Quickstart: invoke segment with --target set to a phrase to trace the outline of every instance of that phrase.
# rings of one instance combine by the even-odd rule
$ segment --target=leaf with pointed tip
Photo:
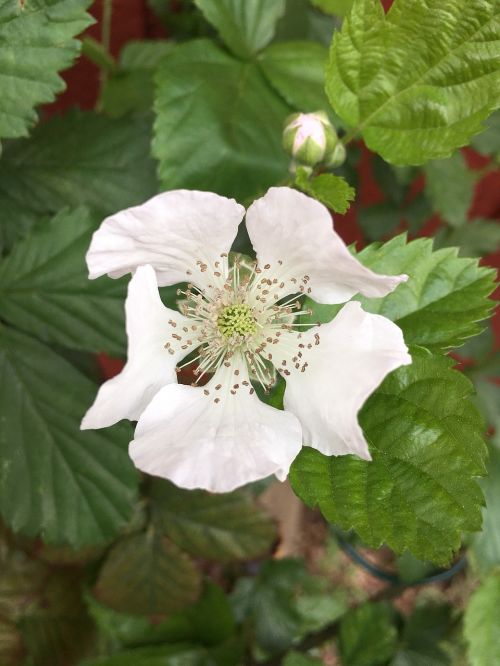
[[[194,0],[196,5],[202,12],[207,20],[215,27],[230,50],[238,57],[249,58],[268,44],[274,36],[276,22],[283,15],[285,8],[285,0]]]
[[[198,598],[201,588],[201,574],[191,559],[169,540],[156,533],[152,528],[146,532],[128,536],[115,544],[101,568],[94,592],[98,600],[117,611],[133,614],[155,615],[171,613],[191,604]]]
[[[96,386],[50,348],[25,334],[4,326],[0,330],[0,376],[2,388],[0,395],[0,453],[3,463],[0,472],[0,504],[3,518],[12,529],[33,536],[40,534],[47,543],[68,544],[75,548],[106,542],[117,534],[130,519],[136,497],[138,477],[127,455],[127,444],[130,438],[129,427],[119,426],[105,430],[83,432],[79,430],[81,418],[95,397]]]
[[[373,461],[363,461],[354,456],[327,457],[310,448],[304,448],[292,465],[291,480],[295,492],[310,506],[318,506],[329,521],[346,529],[354,528],[365,542],[377,548],[384,542],[399,554],[407,549],[420,559],[445,565],[460,545],[462,531],[480,529],[483,497],[476,478],[485,473],[486,447],[482,437],[483,425],[482,419],[469,398],[473,391],[472,385],[466,377],[451,368],[452,360],[417,348],[412,353],[414,363],[392,372],[362,408],[359,418],[370,448]]]
[[[211,494],[201,490],[189,491],[178,488],[169,482],[155,481],[152,492],[152,500],[155,520],[162,532],[183,549],[196,556],[223,561],[254,558],[268,551],[276,537],[275,528],[270,518],[260,509],[253,504],[248,497],[241,493]]]
[[[500,37],[500,25],[497,0],[395,0],[386,16],[380,0],[355,0],[351,12],[332,41],[326,88],[333,108],[346,124],[361,134],[368,147],[389,162],[404,165],[419,165],[430,159],[446,158],[457,148],[468,144],[471,138],[483,129],[483,123],[498,105],[500,97],[500,76],[496,49],[492,46]]]
[[[0,99],[0,138],[13,138],[27,135],[29,128],[37,121],[36,106],[53,101],[56,95],[66,88],[58,72],[69,67],[80,51],[80,43],[73,38],[94,22],[86,10],[91,4],[91,0],[5,0],[0,8],[0,88],[2,92]]]
[[[178,46],[163,60],[156,77],[157,88],[155,106],[156,118],[154,128],[153,153],[159,160],[159,176],[164,187],[168,189],[183,188],[208,190],[240,199],[250,197],[287,177],[288,160],[281,144],[282,126],[290,109],[269,85],[255,62],[243,62],[226,53],[209,40],[201,39],[191,41]]]
[[[311,179],[309,179],[304,169],[299,167],[296,176],[296,184],[298,188],[319,201],[335,212],[345,214],[350,206],[350,202],[355,198],[355,190],[347,182],[344,178],[331,174],[322,174]]]
[[[5,320],[28,333],[36,332],[38,339],[75,349],[94,351],[104,351],[116,355],[123,355],[126,347],[123,314],[125,294],[125,282],[106,279],[88,281],[85,257],[96,224],[86,209],[81,208],[71,212],[63,212],[47,223],[38,225],[29,236],[17,243],[12,251],[0,265],[0,309]]]
[[[393,275],[405,273],[410,278],[386,297],[374,299],[356,296],[366,311],[383,315],[396,323],[403,331],[406,343],[423,346],[435,351],[445,350],[461,346],[467,339],[480,333],[483,328],[482,321],[491,316],[495,302],[489,298],[495,287],[496,270],[480,266],[476,259],[457,257],[457,248],[447,248],[433,251],[432,239],[418,239],[407,243],[404,233],[384,244],[372,243],[357,255],[361,263],[378,273]],[[308,301],[313,313],[309,321],[330,322],[338,311],[340,306],[320,305]]]

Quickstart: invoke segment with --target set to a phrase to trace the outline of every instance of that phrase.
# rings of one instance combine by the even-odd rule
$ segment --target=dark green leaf
[[[156,118],[153,151],[160,161],[159,173],[163,186],[168,189],[189,188],[208,190],[241,199],[252,196],[286,177],[288,162],[281,144],[282,125],[290,109],[268,85],[256,64],[240,62],[221,50],[208,40],[197,40],[177,47],[164,59],[157,76]]]
[[[500,662],[500,633],[498,629],[500,622],[500,574],[496,573],[485,579],[473,595],[465,612],[464,625],[464,632],[468,645],[468,656],[471,666],[490,666]]]
[[[116,535],[130,518],[137,490],[137,475],[127,455],[126,449],[130,434],[128,426],[98,431],[80,432],[79,425],[81,418],[95,397],[96,386],[46,346],[27,336],[4,326],[0,330],[0,376],[3,389],[0,398],[0,453],[3,463],[0,475],[0,504],[3,517],[13,530],[32,535],[41,534],[45,541],[53,543],[67,543],[76,548],[104,542]]]
[[[473,172],[469,170],[461,152],[457,152],[447,160],[433,160],[425,165],[426,185],[426,193],[435,211],[437,211],[447,223],[454,227],[459,227],[465,224],[474,193],[475,177]]]
[[[361,134],[369,148],[378,153],[387,161],[396,164],[421,164],[428,160],[447,157],[457,148],[467,144],[499,102],[499,71],[496,52],[490,45],[499,39],[498,0],[473,0],[458,3],[454,0],[396,0],[386,16],[379,0],[355,0],[351,14],[345,19],[342,30],[333,40],[327,77],[327,92],[334,110],[357,133]]]
[[[2,91],[0,99],[0,138],[12,138],[27,135],[29,128],[38,120],[34,108],[40,104],[53,101],[56,95],[66,87],[58,72],[70,66],[79,52],[80,44],[73,38],[94,21],[86,11],[92,0],[4,0],[0,8],[0,87]]]
[[[474,562],[482,573],[486,573],[496,567],[500,566],[500,451],[491,445],[488,467],[488,476],[480,482],[485,495],[486,503],[483,520],[483,527],[481,533],[473,536],[471,545]],[[496,396],[500,398],[500,388]],[[496,402],[497,410],[500,402]]]
[[[475,219],[457,228],[453,229],[447,228],[442,230],[436,237],[435,242],[435,247],[448,247],[455,246],[460,248],[460,256],[477,257],[495,252],[500,248],[500,225],[498,221],[483,219]]]
[[[401,646],[390,666],[447,666],[451,663],[450,658],[441,646],[441,642],[445,640],[452,626],[451,606],[445,605],[439,605],[429,603],[415,608],[405,625],[401,639]]]
[[[489,155],[500,155],[500,111],[496,110],[485,122],[486,130],[472,138],[472,143],[473,148],[482,154]]]
[[[171,613],[193,603],[199,597],[201,582],[200,573],[191,559],[173,544],[150,527],[147,532],[126,537],[114,545],[100,571],[95,590],[95,595],[99,601],[120,612],[135,614],[154,615]]]
[[[304,169],[298,169],[296,176],[296,186],[322,203],[335,212],[343,214],[350,208],[350,202],[355,198],[355,191],[347,182],[344,178],[331,174],[322,174],[309,180],[307,175]]]
[[[393,623],[394,611],[387,605],[380,603],[366,603],[346,614],[340,623],[339,642],[339,648],[343,664],[350,664],[358,666],[378,666],[386,663],[396,650],[397,640],[397,631]]]
[[[476,259],[458,258],[456,248],[447,248],[433,252],[431,239],[418,239],[407,243],[405,235],[401,235],[382,245],[374,243],[356,255],[363,264],[378,273],[387,274],[407,273],[410,279],[386,297],[378,299],[356,297],[367,311],[384,315],[398,324],[403,329],[406,343],[420,345],[438,351],[460,346],[469,338],[480,333],[484,326],[479,323],[491,315],[494,303],[489,297],[494,288],[496,272],[490,268],[480,267]],[[311,321],[330,321],[339,310],[339,306],[319,305],[310,303],[313,310]]]
[[[11,253],[0,266],[0,309],[5,320],[28,333],[34,333],[42,340],[76,349],[95,351],[106,351],[118,356],[125,352],[124,311],[125,283],[104,278],[95,281],[88,281],[85,259],[91,236],[96,226],[86,210],[81,208],[75,211],[61,213],[48,223],[36,227],[28,237],[18,242]]]
[[[203,13],[205,17],[218,31],[222,39],[233,53],[240,57],[249,58],[255,53],[265,47],[273,37],[276,23],[283,14],[285,9],[285,0],[194,0],[196,5]]]
[[[328,54],[327,49],[319,44],[308,41],[295,41],[278,43],[270,46],[260,55],[259,60],[262,71],[273,87],[286,101],[291,106],[299,111],[312,112],[322,110],[327,111],[329,106],[324,90],[325,68]]]
[[[154,647],[146,647],[116,654],[112,656],[90,661],[86,661],[80,666],[216,666],[206,661],[206,650],[195,645],[183,644],[178,645],[169,645]]]
[[[84,204],[94,209],[103,216],[142,202],[154,194],[157,188],[153,162],[149,156],[150,122],[140,118],[114,120],[89,112],[74,111],[62,117],[55,117],[37,128],[30,139],[15,141],[6,145],[0,164],[0,208],[3,214],[3,227],[0,232],[9,243],[26,232],[29,227],[43,215],[55,214],[64,206],[75,207]]]
[[[178,488],[169,482],[155,481],[152,492],[152,497],[155,519],[164,533],[181,548],[196,556],[225,561],[236,559],[247,559],[259,556],[269,550],[276,537],[274,525],[262,510],[253,505],[247,496],[241,493],[211,494],[204,491],[188,491]]]
[[[154,93],[153,78],[157,67],[165,55],[172,51],[174,45],[173,41],[151,40],[127,42],[121,53],[118,66],[107,79],[102,92],[101,104],[104,112],[112,117],[119,117],[132,112],[146,112],[150,110],[153,104]]]
[[[327,457],[312,449],[304,448],[292,465],[291,480],[295,491],[310,506],[318,505],[327,519],[345,529],[354,528],[367,544],[375,548],[385,542],[398,553],[408,549],[419,559],[446,564],[460,544],[462,531],[480,529],[483,498],[476,477],[483,474],[486,449],[482,436],[482,420],[470,400],[472,385],[462,374],[451,369],[452,361],[447,357],[434,356],[423,350],[414,349],[412,365],[400,368],[391,374],[368,400],[360,413],[360,421],[368,441],[373,460],[369,462],[351,456]]]
[[[367,207],[363,207],[358,210],[358,222],[362,229],[367,240],[372,241],[379,240],[389,235],[399,226],[403,214],[401,210],[393,204],[385,203],[381,203]]]

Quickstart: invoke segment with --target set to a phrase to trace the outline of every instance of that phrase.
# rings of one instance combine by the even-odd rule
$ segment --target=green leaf
[[[476,178],[473,172],[469,170],[461,152],[457,152],[447,160],[433,160],[425,165],[426,187],[426,193],[435,211],[437,211],[447,223],[454,227],[459,227],[467,222],[467,215],[472,203]]]
[[[392,203],[381,203],[366,207],[358,208],[358,222],[367,240],[374,241],[386,237],[393,232],[399,226],[403,214],[401,210]]]
[[[480,333],[483,327],[480,323],[491,315],[494,303],[489,297],[495,286],[496,271],[479,265],[477,259],[457,258],[457,248],[447,248],[433,252],[431,239],[418,239],[407,243],[404,233],[384,244],[373,243],[357,255],[361,263],[378,273],[387,274],[397,274],[406,273],[410,279],[386,297],[378,299],[369,299],[360,296],[356,297],[367,311],[385,316],[399,325],[403,331],[406,343],[424,346],[432,350],[438,351],[460,346],[469,338]],[[323,322],[332,320],[340,306],[318,305],[308,301],[313,310],[311,322],[319,320]]]
[[[415,608],[404,627],[400,643],[400,647],[390,666],[447,666],[451,663],[450,658],[442,647],[442,643],[446,638],[453,624],[453,620],[450,606],[445,604],[440,605],[429,603]]]
[[[173,50],[175,44],[171,41],[155,40],[129,41],[121,51],[119,64],[107,79],[102,92],[101,103],[103,111],[108,115],[115,118],[133,112],[146,112],[150,110],[153,104],[154,94],[153,78],[159,64],[165,56]]]
[[[496,573],[485,579],[473,595],[466,610],[464,620],[464,632],[468,645],[468,656],[471,666],[490,666],[500,662],[500,635],[498,628],[500,621],[500,574]]]
[[[32,536],[40,534],[46,542],[60,544],[67,543],[76,548],[105,542],[115,536],[130,518],[137,491],[137,475],[128,457],[126,449],[130,436],[130,428],[118,427],[97,431],[80,432],[79,427],[82,416],[95,397],[96,386],[46,346],[24,334],[3,326],[0,330],[0,376],[3,389],[0,398],[0,454],[3,464],[0,474],[0,504],[3,518],[13,530]]]
[[[435,239],[435,247],[447,247],[456,246],[460,248],[460,256],[479,257],[500,250],[500,226],[497,221],[484,219],[475,219],[457,228],[452,229],[446,228],[439,232]]]
[[[350,11],[352,7],[354,0],[311,0],[312,4],[319,9],[324,12],[330,14],[334,14],[339,15],[343,17],[347,15]]]
[[[167,645],[155,647],[146,647],[119,653],[109,657],[105,657],[90,661],[86,661],[80,666],[213,666],[209,662],[205,661],[206,651],[196,645],[182,644],[178,645]]]
[[[283,16],[277,24],[275,41],[306,40],[320,43],[327,48],[330,44],[333,32],[336,27],[336,19],[323,13],[316,11],[309,0],[287,0],[285,12]]]
[[[249,58],[268,44],[274,36],[276,22],[283,15],[285,8],[285,0],[195,0],[195,4],[203,13],[205,17],[218,31],[221,37],[230,50],[237,56],[244,58]]]
[[[37,128],[30,139],[7,143],[0,164],[0,210],[5,211],[3,234],[4,244],[9,245],[18,237],[24,234],[41,216],[54,214],[64,207],[90,206],[103,216],[143,202],[157,192],[154,163],[149,156],[150,123],[141,117],[112,120],[91,112],[73,111],[61,117],[55,117]]]
[[[240,199],[251,197],[286,177],[288,161],[281,144],[282,124],[290,110],[268,85],[256,64],[240,62],[222,51],[209,40],[195,40],[177,47],[164,60],[157,74],[156,120],[153,153],[160,160],[159,175],[163,186],[168,189],[185,188],[208,190]]]
[[[308,41],[295,41],[291,42],[284,42],[271,45],[260,54],[259,61],[261,68],[272,87],[283,97],[288,104],[299,111],[312,112],[322,110],[327,111],[329,107],[324,90],[325,69],[328,53],[326,48],[319,44]]]
[[[344,178],[331,174],[322,174],[309,180],[307,173],[304,169],[300,168],[297,171],[295,183],[299,189],[313,197],[335,212],[343,214],[346,213],[350,206],[350,201],[354,200],[355,196],[355,190],[347,182]]]
[[[105,351],[117,355],[123,354],[125,349],[124,319],[123,314],[125,287],[123,281],[104,279],[88,281],[85,257],[95,225],[87,211],[81,208],[71,212],[63,212],[48,223],[36,227],[28,237],[18,242],[11,253],[0,265],[0,309],[5,320],[28,333],[34,333],[43,341],[82,350]]]
[[[480,481],[485,495],[486,503],[483,519],[483,527],[481,533],[473,535],[471,546],[474,562],[482,574],[487,573],[494,568],[500,566],[500,451],[491,445],[488,467],[488,476]],[[500,392],[498,388],[497,398],[500,397]],[[496,405],[498,411],[498,401]]]
[[[473,137],[471,143],[473,148],[483,155],[500,155],[500,110],[496,110],[485,122],[486,129],[480,134]]]
[[[379,0],[355,0],[351,13],[345,20],[341,32],[336,34],[332,43],[326,89],[335,112],[353,129],[351,136],[359,132],[369,148],[391,163],[419,165],[428,160],[447,157],[458,147],[466,145],[483,127],[482,123],[499,103],[499,73],[496,50],[490,45],[500,38],[497,0],[472,0],[458,3],[454,0],[396,0],[386,16]]]
[[[199,571],[192,560],[176,546],[151,528],[147,532],[136,534],[126,537],[114,545],[100,571],[94,592],[97,599],[117,611],[134,614],[155,615],[172,613],[196,601],[200,593],[201,576]]]
[[[385,663],[395,653],[397,642],[397,631],[393,622],[394,611],[387,605],[383,603],[366,603],[347,613],[341,621],[339,635],[339,649],[343,664],[350,664],[358,666],[377,666]]]
[[[223,561],[254,558],[268,551],[276,537],[275,528],[270,518],[260,509],[255,506],[246,495],[239,493],[211,494],[204,491],[188,491],[178,488],[169,482],[155,481],[152,491],[153,508],[155,519],[160,529],[181,548],[196,556]]]
[[[94,21],[85,10],[91,4],[91,0],[4,0],[0,9],[0,42],[2,46],[0,57],[0,86],[2,93],[0,100],[0,138],[26,136],[30,127],[37,121],[36,106],[53,101],[56,95],[66,88],[58,72],[69,67],[79,52],[80,44],[73,38]]]
[[[403,367],[390,374],[364,405],[359,417],[373,458],[369,463],[354,456],[327,457],[310,448],[304,448],[293,464],[290,477],[295,492],[310,506],[319,506],[327,520],[346,529],[353,528],[369,546],[378,547],[384,542],[398,553],[408,550],[419,559],[445,565],[461,544],[461,532],[477,530],[481,527],[482,494],[476,479],[485,472],[486,447],[482,438],[483,422],[469,398],[474,388],[466,377],[451,368],[452,360],[415,348],[412,365]]]

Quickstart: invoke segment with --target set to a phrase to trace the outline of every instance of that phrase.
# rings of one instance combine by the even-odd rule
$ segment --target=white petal
[[[160,299],[154,270],[150,265],[138,268],[129,285],[125,308],[128,340],[128,361],[121,373],[103,384],[100,388],[95,401],[86,414],[81,425],[81,429],[92,429],[110,426],[122,419],[137,420],[156,393],[164,386],[176,380],[175,364],[195,346],[195,339],[185,350],[180,347],[188,342],[181,326],[191,326],[191,321],[179,313],[165,307]],[[172,338],[173,331],[181,331],[182,341]],[[170,342],[175,353],[169,353],[165,347],[166,342]],[[175,322],[174,328],[170,322]]]
[[[190,489],[200,488],[215,492],[227,492],[247,483],[275,474],[282,480],[286,477],[291,463],[300,450],[302,439],[301,428],[296,417],[262,403],[241,381],[249,381],[242,373],[236,378],[223,369],[217,372],[212,380],[203,389],[180,385],[170,385],[161,390],[141,416],[129,452],[136,466],[144,472],[171,480],[178,486]],[[230,393],[231,382],[239,385],[235,395]],[[220,390],[214,389],[219,383],[224,384]],[[214,401],[215,397],[221,399],[217,405]]]
[[[192,281],[203,286],[214,279],[214,263],[220,260],[221,253],[228,253],[236,235],[238,226],[244,215],[245,209],[233,200],[208,192],[175,190],[157,195],[143,204],[117,213],[105,219],[94,234],[86,257],[91,280],[107,273],[110,277],[119,277],[135,270],[138,265],[151,264],[156,271],[159,285],[164,286],[186,281]],[[208,268],[202,271],[204,263]]]
[[[317,201],[295,190],[286,187],[270,188],[265,196],[255,201],[247,211],[246,221],[247,229],[261,267],[270,264],[281,281],[286,281],[293,277],[298,279],[298,285],[307,276],[307,290],[312,298],[321,303],[344,303],[359,292],[368,297],[381,297],[392,291],[402,282],[407,280],[407,275],[387,276],[374,273],[353,257],[342,240],[333,229],[331,216],[327,208]],[[287,293],[295,290],[288,288]]]
[[[333,321],[302,334],[299,342],[304,345],[302,359],[309,364],[303,373],[288,362],[289,374],[286,378],[284,406],[298,417],[303,427],[305,444],[313,447],[327,455],[355,454],[364,459],[370,459],[368,446],[357,418],[359,411],[370,394],[377,388],[388,373],[400,366],[410,364],[411,360],[400,328],[385,317],[364,312],[358,302],[348,302]],[[280,349],[278,344],[273,356],[276,360],[280,358]]]

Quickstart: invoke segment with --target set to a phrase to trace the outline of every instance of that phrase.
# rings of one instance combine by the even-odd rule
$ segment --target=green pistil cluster
[[[219,315],[217,321],[217,326],[224,337],[229,338],[235,336],[246,336],[254,334],[257,329],[256,321],[253,315],[252,310],[247,304],[236,304],[225,307]]]

